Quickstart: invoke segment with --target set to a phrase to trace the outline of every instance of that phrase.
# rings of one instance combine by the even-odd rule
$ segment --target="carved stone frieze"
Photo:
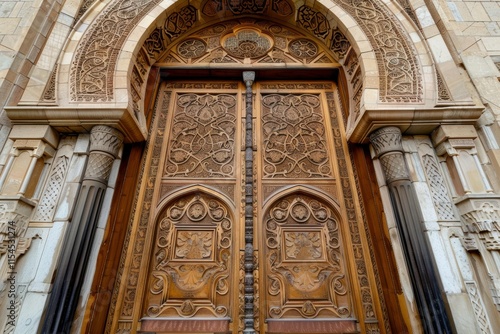
[[[477,196],[469,195],[457,201],[457,206],[465,224],[464,229],[467,232],[476,234],[488,250],[500,251],[500,198],[497,196],[479,195]]]
[[[349,281],[345,264],[340,227],[341,223],[332,209],[319,200],[302,194],[295,194],[280,200],[271,207],[265,218],[264,224],[266,243],[266,273],[267,284],[268,316],[272,318],[287,318],[292,317],[311,318],[324,317],[343,318],[350,317],[352,313],[352,302],[347,292]]]
[[[113,99],[113,76],[119,52],[129,33],[146,13],[161,0],[139,0],[135,1],[121,0],[116,0],[109,5],[96,19],[82,39],[77,48],[71,69],[70,92],[72,101],[109,101]]]
[[[294,10],[293,2],[286,0],[264,0],[262,1],[248,0],[240,2],[236,2],[228,0],[209,0],[203,2],[201,6],[200,5],[202,14],[209,17],[213,17],[218,15],[223,16],[250,14],[262,14],[270,12],[283,17],[289,16],[293,14]]]
[[[423,90],[422,75],[416,55],[416,51],[412,45],[411,39],[405,33],[405,29],[403,29],[395,16],[391,14],[385,6],[377,1],[337,0],[338,5],[348,12],[358,23],[367,36],[373,48],[378,60],[379,71],[380,97],[380,102],[418,102],[422,101],[423,95]]]

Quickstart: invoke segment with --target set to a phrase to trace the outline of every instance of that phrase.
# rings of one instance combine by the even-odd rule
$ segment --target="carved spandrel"
[[[268,301],[267,316],[273,318],[322,318],[326,317],[343,318],[351,316],[352,308],[348,293],[347,272],[345,267],[339,222],[331,208],[322,202],[311,197],[301,194],[295,194],[280,200],[272,206],[266,215],[264,220],[266,251],[266,292]]]
[[[202,94],[188,93],[179,95],[176,101],[174,117],[172,123],[172,134],[170,138],[165,171],[165,176],[174,177],[189,177],[193,178],[214,177],[233,177],[235,170],[234,164],[235,148],[236,114],[237,101],[236,94]]]
[[[145,313],[151,317],[173,316],[192,317],[198,316],[213,317],[226,317],[229,313],[229,280],[231,272],[232,222],[228,209],[216,199],[204,194],[195,194],[179,199],[167,207],[157,223],[152,267],[149,276],[150,282]]]
[[[264,178],[320,178],[331,177],[332,173],[325,135],[324,118],[322,114],[321,101],[318,95],[308,94],[267,94],[262,96],[262,121]]]

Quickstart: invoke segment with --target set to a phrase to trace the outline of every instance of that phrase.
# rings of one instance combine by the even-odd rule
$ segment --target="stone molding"
[[[89,132],[93,126],[100,125],[106,125],[115,128],[123,134],[125,142],[139,142],[145,140],[147,135],[129,108],[125,106],[108,107],[104,106],[95,106],[82,108],[37,106],[13,106],[5,108],[7,115],[14,125],[22,125],[26,124],[35,125],[49,125],[55,130],[60,133]]]
[[[469,194],[457,200],[456,204],[465,225],[464,228],[465,232],[476,234],[483,243],[487,250],[494,251],[500,251],[500,195],[486,195],[488,194],[473,195]]]

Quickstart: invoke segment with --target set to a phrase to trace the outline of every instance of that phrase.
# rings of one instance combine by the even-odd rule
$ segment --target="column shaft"
[[[441,293],[437,275],[435,271],[434,262],[428,241],[425,235],[423,220],[419,202],[414,188],[411,182],[408,170],[404,158],[401,142],[401,133],[398,127],[386,127],[378,130],[370,135],[370,139],[381,162],[389,191],[398,230],[402,242],[402,246],[419,312],[421,317],[425,333],[433,334],[444,333],[451,333],[451,329]]]

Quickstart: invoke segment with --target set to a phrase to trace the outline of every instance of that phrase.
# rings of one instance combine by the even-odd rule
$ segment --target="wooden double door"
[[[245,113],[245,85],[241,82],[178,82],[164,82],[159,89],[141,181],[139,199],[135,213],[136,225],[129,257],[131,275],[137,268],[137,280],[133,296],[124,291],[124,303],[132,318],[136,313],[137,329],[144,332],[173,333],[242,332],[245,300],[244,262],[245,244],[245,208],[250,201],[253,213],[254,267],[254,311],[255,331],[262,333],[331,333],[384,332],[384,309],[365,225],[363,210],[345,136],[346,116],[343,111],[336,85],[332,82],[254,82],[253,87],[253,191],[245,193]]]

